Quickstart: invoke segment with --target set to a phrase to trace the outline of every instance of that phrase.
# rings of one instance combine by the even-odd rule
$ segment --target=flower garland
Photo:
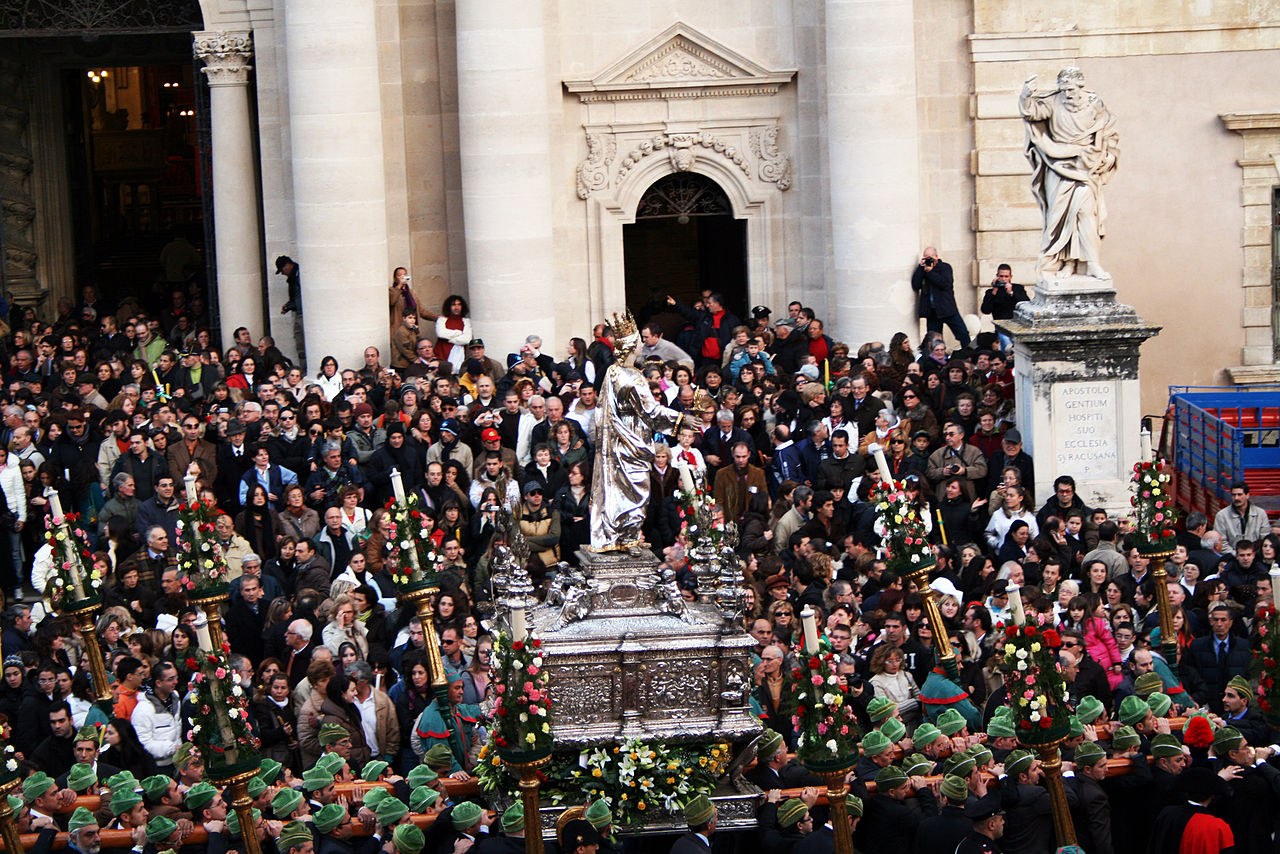
[[[874,525],[875,532],[881,536],[888,568],[899,575],[929,567],[936,562],[929,541],[932,523],[927,513],[922,513],[920,505],[908,495],[900,480],[889,483],[878,483],[871,489],[870,500],[874,503],[878,518]]]
[[[500,631],[495,638],[493,650],[494,678],[498,699],[493,730],[493,743],[500,751],[546,753],[552,749],[552,736],[548,714],[551,704],[548,687],[548,675],[543,665],[542,642],[537,638],[512,641],[508,633]]]
[[[1029,625],[1021,626],[998,623],[996,633],[1003,632],[1004,638],[998,665],[1004,675],[1019,741],[1029,745],[1047,744],[1063,737],[1069,730],[1068,720],[1071,711],[1068,705],[1068,690],[1058,666],[1056,651],[1063,644],[1056,629]]]
[[[1140,550],[1152,552],[1173,550],[1176,533],[1174,526],[1177,516],[1173,495],[1170,488],[1171,476],[1168,466],[1161,460],[1137,462],[1134,466],[1130,487],[1132,492],[1131,503],[1133,510],[1133,534],[1138,540]]]
[[[186,740],[197,746],[211,767],[224,768],[257,759],[255,755],[260,743],[249,728],[249,696],[238,672],[233,669],[229,660],[230,646],[225,641],[219,651],[196,650],[184,660],[192,674],[190,688],[191,725],[186,734]]]
[[[74,610],[77,605],[99,594],[104,581],[102,573],[94,569],[85,570],[93,565],[92,553],[85,532],[80,526],[80,514],[68,513],[58,518],[46,517],[47,532],[46,540],[52,550],[52,561],[53,573],[46,582],[45,591],[55,611]],[[77,593],[74,579],[77,575],[81,582],[81,593]]]
[[[1273,726],[1280,725],[1280,703],[1276,699],[1280,682],[1280,656],[1277,656],[1277,640],[1280,636],[1280,615],[1272,604],[1258,607],[1257,617],[1261,633],[1253,652],[1253,674],[1257,682],[1257,702],[1264,716]]]
[[[214,521],[218,513],[215,502],[198,500],[190,503],[182,502],[178,504],[178,518],[176,522],[177,546],[177,561],[180,579],[186,590],[196,597],[224,592],[227,582],[228,566],[221,547],[216,538]]]
[[[826,638],[820,640],[818,653],[808,654],[801,649],[795,650],[799,665],[792,669],[792,686],[796,707],[791,722],[798,734],[797,755],[802,764],[832,764],[843,760],[856,761],[860,734],[855,711],[846,699],[838,674],[837,658]]]
[[[433,520],[419,509],[419,497],[415,494],[409,494],[403,504],[392,498],[384,505],[391,518],[392,526],[391,542],[399,551],[399,558],[391,568],[392,581],[400,587],[424,582],[428,573],[435,573],[445,558],[432,538]]]
[[[620,825],[640,824],[654,814],[680,815],[682,805],[697,794],[709,795],[727,769],[731,758],[730,746],[723,742],[671,745],[628,738],[617,745],[596,747],[559,754],[540,773],[543,794],[551,804],[603,800],[608,803],[616,823]],[[499,792],[518,798],[517,778],[501,761],[489,744],[482,749],[476,771],[481,789],[489,794]]]

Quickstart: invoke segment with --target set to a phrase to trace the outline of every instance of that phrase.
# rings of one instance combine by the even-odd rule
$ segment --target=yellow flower
[[[592,775],[597,778],[602,777],[602,770],[599,768],[594,768],[592,771]]]
[[[637,809],[644,810],[646,806],[645,802],[642,800],[637,802]]]
[[[673,777],[668,777],[666,781],[668,785],[674,785],[676,781],[677,780]]]

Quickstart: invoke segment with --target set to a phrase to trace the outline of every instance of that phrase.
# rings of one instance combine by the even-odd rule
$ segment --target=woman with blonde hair
[[[335,656],[340,656],[342,642],[349,642],[355,645],[362,660],[367,658],[369,649],[365,625],[356,619],[355,607],[349,595],[343,593],[334,600],[331,617],[322,634],[324,645],[330,649]]]
[[[919,696],[920,692],[911,673],[903,669],[904,655],[900,648],[886,643],[879,646],[872,655],[870,665],[873,675],[870,682],[877,696],[884,696],[897,704],[900,719],[910,728],[920,720]]]

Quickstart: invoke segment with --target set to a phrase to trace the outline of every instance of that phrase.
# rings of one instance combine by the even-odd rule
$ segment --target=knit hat
[[[1092,724],[1105,713],[1105,707],[1103,703],[1095,697],[1091,695],[1085,695],[1079,702],[1076,708],[1076,717],[1084,724]]]
[[[1075,749],[1074,760],[1077,766],[1091,766],[1106,758],[1106,752],[1095,742],[1086,741],[1081,744]]]
[[[1145,698],[1151,694],[1162,690],[1164,686],[1162,678],[1155,671],[1151,671],[1138,676],[1135,680],[1134,685],[1135,693],[1140,697]]]
[[[435,770],[425,765],[419,765],[410,770],[406,777],[406,781],[411,787],[415,787],[429,784],[438,780],[438,775]]]
[[[113,775],[105,780],[105,785],[110,789],[113,794],[122,790],[127,790],[131,791],[138,788],[138,781],[132,772],[125,770]]]
[[[318,741],[323,746],[330,746],[345,738],[349,737],[348,731],[340,724],[333,722],[326,722],[321,725],[318,734]]]
[[[907,756],[903,761],[902,766],[908,776],[922,776],[930,774],[933,768],[933,762],[922,755],[922,754],[917,753]]]
[[[1017,775],[1026,771],[1031,767],[1035,759],[1034,755],[1028,750],[1019,748],[1010,752],[1006,758],[1004,766],[1007,774],[1011,777],[1016,777]]]
[[[423,763],[438,771],[442,770],[447,771],[453,767],[454,759],[453,755],[448,746],[444,744],[438,743],[427,750],[423,757]]]
[[[959,732],[967,726],[967,722],[960,713],[959,711],[953,708],[948,708],[939,714],[935,721],[936,726],[940,729],[943,734],[949,737],[953,736]]]
[[[391,792],[384,788],[379,787],[375,787],[366,792],[362,798],[362,802],[364,806],[371,810],[376,810],[377,805],[383,800],[392,796]]]
[[[585,809],[583,818],[599,831],[613,823],[612,812],[608,803],[601,798],[592,802]]]
[[[86,826],[95,826],[99,823],[93,813],[84,807],[77,807],[69,818],[68,825],[68,831],[72,833]]]
[[[1183,747],[1176,737],[1170,734],[1157,734],[1151,740],[1151,756],[1156,759],[1180,756],[1183,752]]]
[[[894,718],[886,719],[880,727],[880,731],[892,742],[896,744],[906,736],[906,726],[900,719]]]
[[[696,827],[709,821],[715,816],[715,808],[708,797],[704,794],[697,794],[683,805],[683,815],[686,822],[690,827]]]
[[[409,805],[412,812],[417,813],[422,813],[427,809],[434,806],[439,797],[439,792],[436,790],[427,786],[420,786],[413,789],[410,796]]]
[[[233,837],[239,836],[241,833],[239,814],[233,811],[229,811],[227,817],[226,822],[228,830]],[[261,810],[254,808],[251,814],[251,825],[256,826],[262,817]],[[336,804],[330,806],[337,806]]]
[[[300,821],[293,820],[285,824],[276,840],[276,848],[282,854],[286,854],[292,848],[313,841],[313,837],[308,827]]]
[[[143,801],[141,795],[131,790],[120,790],[112,794],[109,807],[112,814],[116,816],[122,815]]]
[[[1214,733],[1213,746],[1215,754],[1220,758],[1225,758],[1229,752],[1238,748],[1244,743],[1244,738],[1240,731],[1231,726],[1224,726]]]
[[[1016,738],[1016,731],[1011,723],[1006,718],[993,718],[987,726],[987,731],[988,735],[994,738]]]
[[[784,739],[781,734],[767,727],[762,734],[758,743],[756,752],[757,758],[761,761],[767,761],[773,757],[784,745]]]
[[[1226,687],[1234,689],[1240,694],[1247,699],[1251,697],[1253,693],[1253,689],[1248,679],[1241,675],[1237,675],[1228,680]]]
[[[994,754],[988,747],[983,744],[974,744],[968,752],[974,760],[976,765],[980,768],[994,762]]]
[[[78,794],[82,794],[97,783],[97,774],[92,765],[77,762],[70,770],[67,775],[67,786]]]
[[[246,792],[251,798],[255,799],[261,796],[267,791],[268,787],[266,783],[258,776],[249,779],[246,785]]]
[[[943,780],[940,789],[941,793],[950,800],[961,801],[967,798],[969,794],[969,785],[966,779],[955,775],[946,775]]]
[[[942,736],[941,731],[932,723],[926,722],[919,725],[916,729],[913,736],[913,742],[916,747],[924,747],[932,743]]]
[[[1119,718],[1123,724],[1134,726],[1142,722],[1151,711],[1145,700],[1141,696],[1131,695],[1124,698],[1119,709]]]
[[[380,760],[371,760],[361,769],[360,778],[366,782],[376,782],[384,771],[390,766],[387,762]]]
[[[193,813],[206,808],[213,802],[218,793],[218,789],[206,781],[201,781],[192,786],[185,794],[184,803],[187,809]]]
[[[290,788],[282,788],[273,798],[271,802],[271,808],[274,815],[277,819],[283,819],[290,815],[303,802],[303,796],[300,791]],[[370,794],[374,792],[382,792],[386,795],[386,789],[374,789]],[[370,806],[366,795],[365,806]]]
[[[378,805],[375,811],[378,823],[385,826],[393,824],[408,814],[408,806],[394,796],[383,799]]]
[[[863,815],[864,804],[862,799],[856,795],[848,794],[845,799],[845,804],[846,812],[849,817],[857,818]]]
[[[863,755],[870,757],[877,756],[892,748],[892,743],[884,733],[878,730],[873,730],[865,735],[862,741]]]
[[[869,701],[867,708],[867,714],[872,722],[878,724],[888,719],[896,708],[897,704],[889,698],[882,696],[876,696]]]
[[[335,779],[347,762],[337,753],[325,753],[320,756],[313,767],[327,772],[335,776]]]
[[[51,787],[55,786],[55,782],[49,775],[42,771],[37,771],[25,779],[22,784],[23,800],[28,806],[38,798],[46,794]]]
[[[146,825],[146,836],[148,841],[157,845],[167,840],[177,828],[176,822],[166,816],[157,815],[151,818]]]
[[[276,783],[283,768],[282,764],[274,759],[264,758],[261,762],[259,771],[257,776],[262,779],[269,785]]]
[[[334,783],[334,775],[320,768],[313,767],[307,771],[302,775],[302,780],[303,788],[309,792],[314,792],[319,791]]]
[[[1157,692],[1148,696],[1147,701],[1148,705],[1156,717],[1161,718],[1166,717],[1172,706],[1172,701],[1165,693]]]
[[[421,829],[411,823],[407,823],[396,827],[392,839],[393,844],[398,854],[420,854],[425,845],[425,835]]]
[[[451,818],[453,829],[460,831],[465,830],[476,824],[481,818],[483,810],[479,805],[471,801],[463,801],[453,807]]]
[[[157,774],[148,777],[142,780],[141,787],[148,803],[154,803],[159,801],[169,790],[170,784],[174,781],[170,776]]]
[[[342,805],[335,803],[331,803],[324,806],[314,814],[314,823],[316,830],[323,834],[329,833],[339,826],[346,813]]]
[[[507,833],[511,833],[516,832],[522,829],[524,825],[524,811],[522,803],[516,801],[501,814],[500,822],[502,830]]]
[[[890,765],[883,768],[877,773],[875,781],[880,792],[884,792],[902,785],[908,782],[908,777],[901,767]]]
[[[976,769],[976,762],[971,754],[961,752],[954,754],[945,761],[943,765],[943,770],[944,774],[967,777]]]
[[[798,798],[790,798],[782,803],[777,809],[777,824],[783,828],[789,828],[800,822],[808,812],[808,808],[804,802]]]
[[[1120,726],[1114,732],[1112,736],[1112,745],[1114,750],[1121,751],[1126,751],[1140,745],[1141,741],[1140,737],[1132,727],[1126,726]]]
[[[1068,715],[1067,719],[1068,727],[1068,734],[1070,738],[1076,738],[1084,736],[1084,727],[1077,715]]]

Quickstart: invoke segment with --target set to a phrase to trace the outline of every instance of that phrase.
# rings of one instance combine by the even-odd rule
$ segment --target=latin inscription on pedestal
[[[1085,481],[1116,476],[1118,456],[1117,436],[1118,414],[1118,390],[1114,381],[1084,381],[1080,382],[1058,382],[1052,385],[1052,426],[1054,438],[1053,451],[1058,471],[1072,474],[1076,479]]]

